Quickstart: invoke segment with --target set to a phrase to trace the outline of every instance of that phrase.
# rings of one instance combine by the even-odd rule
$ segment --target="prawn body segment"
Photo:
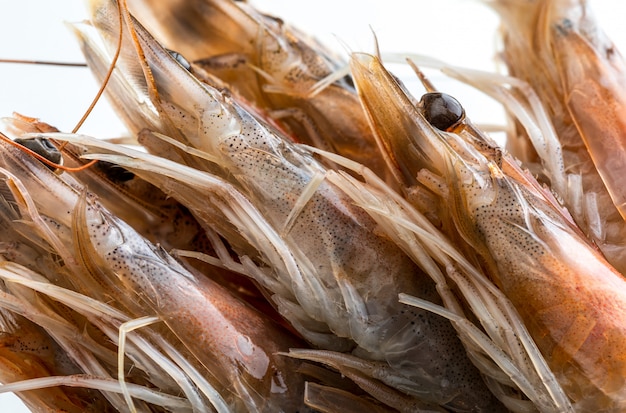
[[[88,233],[95,250],[116,276],[141,299],[146,301],[211,374],[220,378],[220,383],[242,400],[230,402],[235,406],[243,402],[250,410],[272,411],[302,408],[298,397],[303,391],[303,382],[298,383],[290,379],[296,367],[292,360],[274,354],[302,344],[236,299],[228,292],[207,278],[200,278],[189,273],[163,251],[150,245],[123,222],[93,206],[87,206],[86,214]],[[275,341],[264,339],[268,331],[273,339],[284,340],[279,346]],[[103,239],[113,241],[108,244],[102,243]],[[249,385],[255,390],[246,389]]]
[[[625,283],[623,277],[607,263],[603,257],[576,234],[572,233],[553,211],[542,205],[544,201],[531,194],[522,186],[507,178],[499,170],[497,176],[488,168],[469,170],[464,165],[454,169],[457,177],[465,175],[465,180],[452,190],[460,191],[464,205],[454,205],[463,209],[464,229],[472,228],[474,232],[466,237],[482,244],[476,246],[489,254],[497,269],[496,283],[517,308],[531,334],[568,395],[582,407],[597,408],[601,406],[610,411],[619,411],[623,408],[625,387],[622,379],[626,365],[623,357],[626,344],[626,329],[622,326],[626,311]],[[495,195],[492,201],[485,202],[484,191]]]

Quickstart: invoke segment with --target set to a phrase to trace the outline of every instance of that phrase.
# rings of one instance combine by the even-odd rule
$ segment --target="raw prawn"
[[[33,378],[75,374],[79,371],[73,363],[68,359],[55,341],[39,326],[25,318],[3,309],[2,314],[2,331],[0,339],[0,380],[4,383],[10,383]],[[83,389],[71,389],[55,387],[36,391],[23,393],[23,399],[32,411],[51,410],[73,412],[102,412],[111,411],[107,402],[97,392]],[[0,299],[5,304],[6,300]]]
[[[624,386],[626,338],[624,323],[626,312],[625,280],[586,239],[576,228],[548,191],[544,189],[511,158],[467,120],[460,104],[449,95],[433,93],[425,95],[417,106],[374,57],[358,54],[353,57],[353,73],[367,111],[380,139],[385,143],[397,169],[416,168],[417,176],[404,182],[406,189],[424,184],[438,196],[447,200],[455,226],[446,231],[456,231],[476,252],[493,280],[512,302],[564,390],[579,411],[623,411],[625,404],[626,385]],[[402,120],[391,125],[385,121],[391,117]]]
[[[261,111],[287,128],[296,140],[337,153],[366,165],[383,177],[388,175],[384,161],[369,128],[350,78],[345,73],[346,64],[321,45],[278,18],[261,13],[248,3],[228,0],[160,1],[133,0],[128,2],[130,11],[166,46],[224,81],[233,92],[248,100]]]
[[[626,269],[626,249],[624,243],[626,232],[624,205],[626,200],[622,183],[626,168],[626,156],[624,140],[626,129],[623,114],[626,108],[626,64],[614,45],[603,32],[594,18],[587,1],[552,0],[527,2],[523,1],[485,1],[498,12],[502,19],[501,31],[504,41],[504,59],[511,75],[526,81],[534,88],[552,121],[556,134],[563,148],[563,161],[567,181],[560,186],[568,189],[558,193],[581,228],[599,247],[611,263],[623,273]],[[560,178],[549,175],[551,182]],[[543,157],[542,162],[552,161]]]
[[[304,381],[296,371],[298,363],[277,353],[293,347],[302,347],[303,343],[205,277],[190,273],[163,251],[140,236],[128,225],[107,211],[75,181],[65,174],[62,179],[20,151],[3,143],[1,165],[15,183],[14,199],[28,211],[36,227],[46,237],[77,275],[63,282],[103,303],[113,298],[119,308],[137,318],[152,316],[163,322],[178,339],[170,340],[170,346],[178,346],[183,355],[189,358],[188,363],[217,389],[222,406],[217,405],[218,411],[227,408],[260,411],[306,411],[303,402]]]
[[[92,192],[97,194],[106,208],[129,224],[140,234],[168,251],[175,250],[192,250],[198,253],[215,255],[203,229],[187,208],[151,184],[121,167],[103,161],[96,163],[93,167],[71,172]],[[60,151],[51,143],[43,138],[27,139],[18,138],[28,133],[59,132],[56,128],[34,119],[15,114],[12,118],[3,119],[11,136],[26,146],[30,143],[41,145],[39,152],[52,156],[57,163],[62,156],[64,167],[79,167],[85,163],[80,157],[86,149],[66,143],[62,145]],[[205,273],[214,281],[227,288],[233,293],[268,315],[274,314],[274,319],[282,321],[249,278],[220,267],[208,266],[198,260],[186,261],[184,265],[191,265]]]

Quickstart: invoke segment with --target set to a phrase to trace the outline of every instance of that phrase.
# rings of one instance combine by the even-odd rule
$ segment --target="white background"
[[[370,26],[377,34],[382,52],[414,52],[439,58],[456,65],[488,70],[496,70],[494,59],[498,19],[487,7],[474,0],[343,0],[323,0],[300,2],[289,0],[256,0],[255,4],[310,33],[314,33],[324,42],[347,56],[344,44],[352,50],[370,52],[374,50]],[[0,64],[0,117],[7,116],[16,111],[25,115],[39,118],[66,131],[71,130],[93,97],[98,88],[87,69],[6,64]],[[82,2],[75,0],[0,0],[0,58],[49,60],[81,62],[82,56],[70,32],[64,25],[64,21],[79,21],[87,17]],[[490,123],[503,123],[503,116],[499,107],[479,93],[443,80],[434,73],[431,78],[439,88],[457,96],[472,119],[477,122]],[[622,51],[626,52],[626,32],[622,23],[626,20],[626,2],[614,0],[589,1],[604,29]],[[124,129],[104,102],[99,105],[81,132],[98,136],[118,136],[124,134]],[[14,396],[0,395],[0,412],[26,412]],[[399,66],[392,67],[403,79],[412,79],[411,71]],[[410,87],[417,87],[413,80]]]

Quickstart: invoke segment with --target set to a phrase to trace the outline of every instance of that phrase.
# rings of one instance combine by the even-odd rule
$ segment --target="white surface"
[[[295,2],[291,0],[256,0],[265,10],[299,26],[303,30],[315,34],[325,42],[345,54],[344,43],[353,51],[374,51],[370,25],[377,34],[382,51],[415,52],[432,56],[459,65],[488,70],[494,70],[495,32],[498,22],[494,14],[476,1],[466,0],[349,0],[320,0],[313,2]],[[71,130],[93,97],[98,88],[87,69],[0,64],[0,116],[8,116],[14,111],[30,116],[37,117],[66,131]],[[38,0],[20,1],[0,0],[0,14],[3,18],[0,27],[0,58],[69,61],[83,61],[79,49],[62,21],[77,21],[86,18],[84,6],[76,0]],[[437,76],[432,78],[440,88],[457,96],[475,122],[502,122],[501,112],[498,106],[479,94],[457,85],[443,86]],[[623,22],[626,18],[626,2],[605,0],[590,1],[604,28],[622,51],[626,52],[626,33],[623,29]],[[101,136],[116,136],[124,133],[124,129],[107,106],[100,103],[81,132]],[[0,394],[0,412],[26,412],[14,396]],[[413,77],[407,69],[398,67],[399,75],[404,78]]]

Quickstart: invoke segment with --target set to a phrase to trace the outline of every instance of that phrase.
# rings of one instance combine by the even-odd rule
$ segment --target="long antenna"
[[[119,1],[117,3],[118,10],[119,24],[120,29],[119,31],[118,42],[116,52],[112,60],[107,73],[98,92],[90,105],[82,117],[72,131],[72,133],[77,133],[80,128],[83,124],[92,111],[98,101],[102,95],[109,81],[113,71],[115,67],[122,48],[123,30],[123,24],[122,7]]]
[[[87,67],[86,63],[62,62],[49,61],[35,60],[9,59],[4,59],[0,58],[0,63],[24,64],[48,65],[54,66],[75,67]]]
[[[86,120],[101,97],[112,75],[121,52],[123,36],[123,17],[121,3],[117,2],[120,31],[119,32],[118,41],[116,50],[106,75],[96,95],[87,109],[79,121],[73,129],[72,134],[77,133]],[[69,172],[77,172],[88,168],[99,161],[95,159],[79,167],[68,167],[51,161],[39,154],[14,141],[0,132],[0,139],[16,147],[34,157],[45,164],[53,168]],[[86,67],[86,63],[57,62],[33,60],[5,59],[0,59],[0,63],[35,64],[39,64],[72,67]],[[59,151],[64,148],[67,142],[64,142],[59,145]]]

